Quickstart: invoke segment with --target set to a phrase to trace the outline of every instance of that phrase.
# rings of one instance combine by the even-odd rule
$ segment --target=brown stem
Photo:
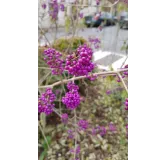
[[[128,90],[126,85],[121,75],[119,74],[121,73],[117,73],[122,82],[125,89],[128,94]]]
[[[40,86],[37,88],[53,88],[55,86],[59,85],[63,83],[66,83],[70,81],[82,79],[87,78],[87,76],[78,76],[80,77],[76,77],[69,79],[64,79],[64,80],[53,83],[52,85]],[[124,68],[126,69],[123,69],[115,71],[101,72],[93,74],[94,75],[99,76],[103,76],[116,75],[120,72],[128,71],[128,68]]]

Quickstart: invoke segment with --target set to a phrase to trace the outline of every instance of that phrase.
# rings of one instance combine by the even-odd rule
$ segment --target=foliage
[[[45,142],[42,138],[41,143],[42,141],[42,146],[43,150],[40,154],[39,160],[44,160],[45,159],[47,155],[48,147],[46,141]],[[50,136],[46,136],[47,141],[50,146],[51,143],[51,137]]]

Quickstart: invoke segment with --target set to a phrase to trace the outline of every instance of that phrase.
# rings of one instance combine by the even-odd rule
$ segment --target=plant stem
[[[43,35],[48,43],[51,48],[51,44],[45,34],[45,33],[40,26],[38,26],[41,31],[43,34]]]
[[[120,68],[122,68],[128,58],[128,54],[125,59]]]
[[[38,122],[38,125],[41,131],[45,141],[49,149],[50,149],[50,147],[47,140],[43,130],[40,124],[40,122]]]
[[[44,69],[51,70],[51,68],[45,67],[37,67],[40,69]]]
[[[62,114],[62,112],[61,101],[59,101],[60,114]],[[62,91],[60,94],[60,100],[62,97]],[[62,83],[63,87],[65,86],[63,85]]]
[[[119,72],[118,75],[121,80],[126,91],[128,94],[128,90],[126,85],[121,75],[120,74]]]
[[[75,147],[74,152],[74,160],[76,159],[76,152],[77,142],[77,138],[76,125],[77,123],[76,116],[77,118],[76,113],[76,108],[74,111],[75,125],[75,145],[74,149]]]
[[[81,76],[77,77],[74,77],[70,79],[64,79],[64,80],[53,83],[52,85],[40,86],[37,88],[53,88],[55,86],[59,85],[63,83],[66,83],[70,81],[82,79],[87,78],[87,76]],[[128,68],[124,68],[126,69],[123,69],[115,71],[101,72],[93,74],[93,75],[102,76],[116,75],[120,72],[128,71]]]
[[[39,80],[39,85],[41,85],[49,75],[50,73],[51,75],[51,71],[49,72],[45,75]]]
[[[61,114],[57,112],[55,108],[53,110],[60,118],[61,116]]]

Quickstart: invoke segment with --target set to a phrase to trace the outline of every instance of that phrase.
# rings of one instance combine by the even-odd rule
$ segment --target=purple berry
[[[42,5],[43,10],[44,8],[45,10],[47,6],[44,2]]]
[[[88,127],[88,122],[85,120],[80,120],[78,123],[78,125],[81,131],[82,130],[86,130]]]
[[[65,10],[64,4],[60,4],[60,8],[62,12],[63,11]]]
[[[73,139],[74,137],[74,131],[70,130],[68,130],[68,138]]]
[[[106,135],[106,128],[104,126],[100,126],[99,131],[100,129],[99,134],[102,136]]]
[[[111,93],[110,89],[109,91],[108,89],[106,92],[107,95],[110,95]]]
[[[112,123],[110,123],[109,127],[111,132],[114,132],[112,133],[116,132],[116,126]]]
[[[128,98],[126,98],[125,105],[125,110],[128,110]]]
[[[68,121],[68,114],[65,113],[61,115],[62,122],[66,124]]]
[[[83,16],[83,13],[79,13],[79,16],[82,20]]]

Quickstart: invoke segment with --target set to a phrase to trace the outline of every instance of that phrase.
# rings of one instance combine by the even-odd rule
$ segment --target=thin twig
[[[74,77],[74,80],[73,78],[69,79],[64,79],[64,80],[53,83],[52,85],[40,86],[37,88],[53,88],[55,86],[59,85],[63,83],[66,83],[70,81],[82,79],[87,78],[87,76],[81,76],[77,77]],[[120,72],[128,71],[128,68],[124,68],[126,69],[123,69],[115,71],[101,72],[93,74],[95,77],[95,75],[98,76],[103,76],[116,75]]]
[[[74,110],[75,124],[75,131],[76,135],[75,136],[75,145],[74,149],[75,147],[74,152],[74,160],[76,159],[76,152],[77,142],[77,138],[76,125],[77,123],[76,116],[77,118],[76,113],[76,109]]]
[[[119,74],[121,73],[117,73],[123,84],[124,88],[125,88],[127,93],[128,93],[128,90],[126,85],[121,75]]]
[[[51,48],[51,44],[45,34],[45,33],[40,26],[38,26],[41,31],[43,34],[49,45]]]
[[[51,70],[51,68],[45,67],[37,67],[40,69],[44,69]]]
[[[49,72],[45,75],[39,80],[39,84],[40,86],[47,77],[48,77],[51,72],[52,71]]]
[[[63,78],[62,75],[60,78],[62,79],[60,81],[63,83],[61,83],[64,93],[66,92],[63,82]],[[61,94],[62,96],[62,91]]]
[[[122,64],[120,68],[122,68],[128,58],[128,54],[127,56]]]
[[[62,114],[62,110],[61,103],[63,101],[59,101],[60,114]],[[60,100],[62,97],[62,90],[60,94]],[[62,86],[64,87],[63,83]]]
[[[60,118],[61,116],[62,115],[58,112],[57,111],[54,107],[53,110]]]

